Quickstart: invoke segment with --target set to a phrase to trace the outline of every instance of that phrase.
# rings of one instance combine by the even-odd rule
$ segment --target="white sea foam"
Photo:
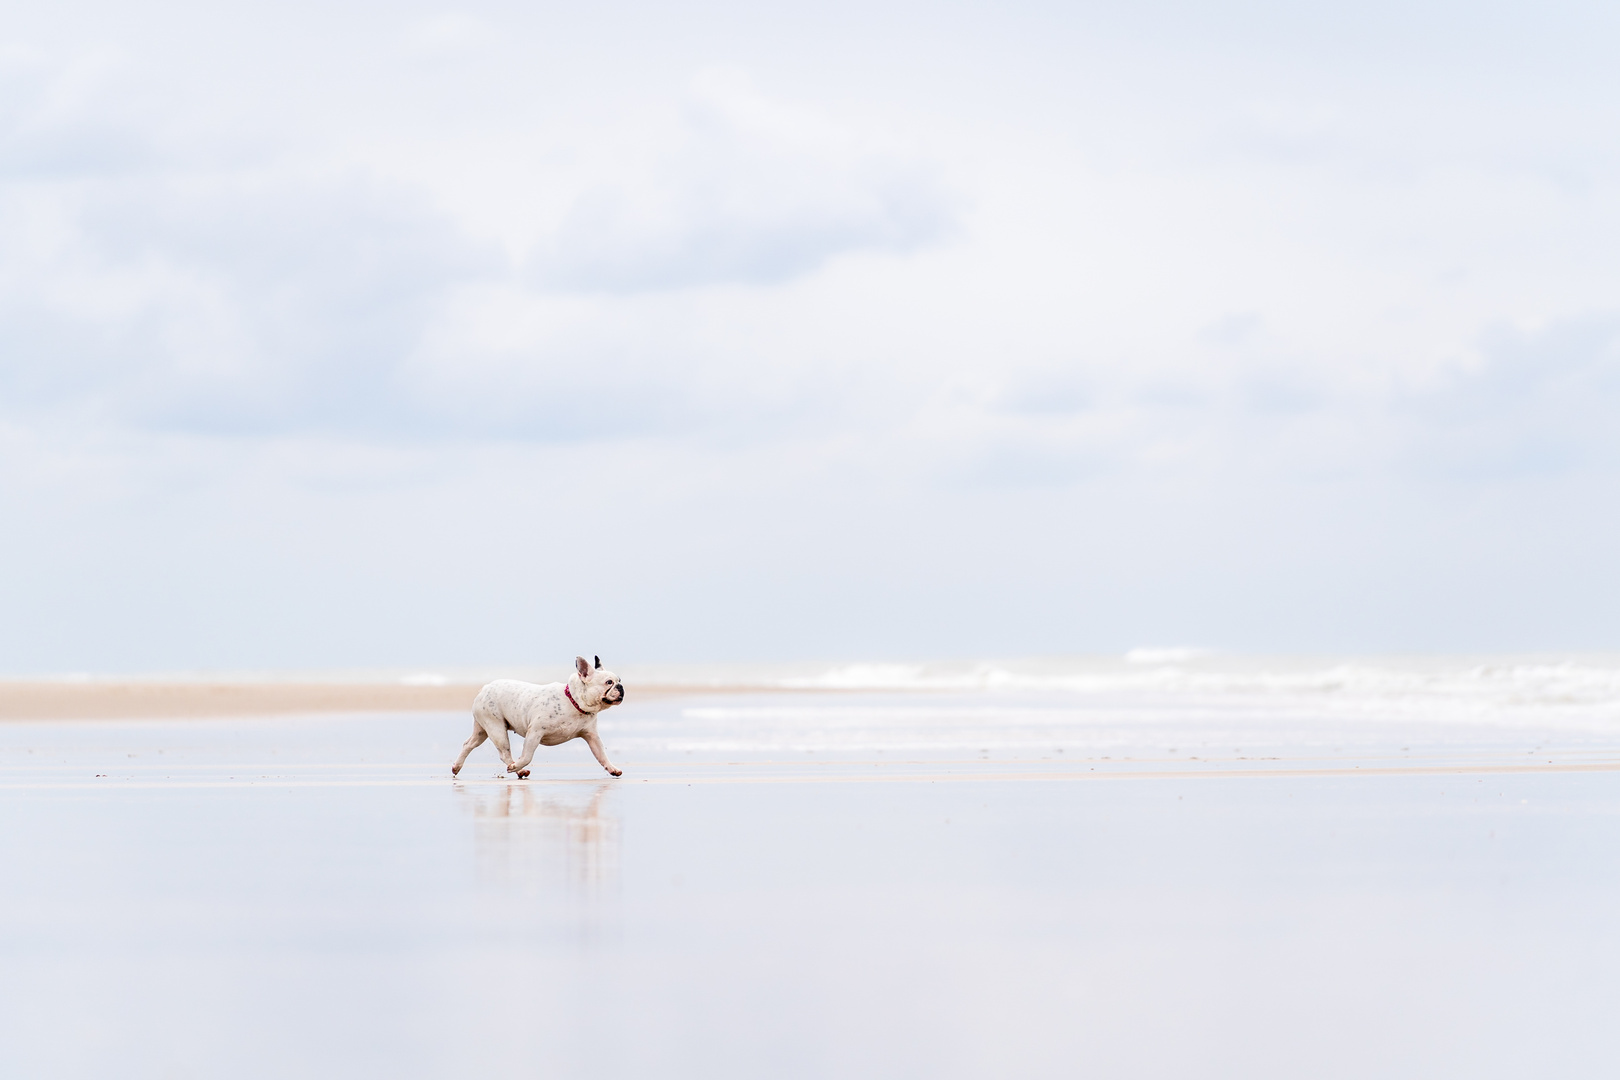
[[[1132,663],[1149,664],[1181,663],[1202,658],[1211,654],[1211,650],[1187,647],[1174,647],[1170,648],[1138,648],[1128,651],[1125,655],[1126,661]]]
[[[623,723],[618,736],[650,748],[732,751],[783,749],[840,751],[1011,750],[1142,748],[1361,746],[1468,743],[1526,747],[1551,737],[1584,741],[1620,739],[1620,657],[1268,659],[1168,652],[1158,661],[1129,657],[924,664],[848,664],[814,671],[732,672],[731,686],[756,686],[765,693],[702,703]]]
[[[434,673],[414,673],[401,677],[400,684],[407,686],[419,686],[438,687],[448,685],[449,681],[448,677],[442,674]]]
[[[1184,659],[1149,662],[1139,649],[1120,662],[1094,658],[941,664],[849,664],[812,674],[767,678],[751,684],[792,689],[1055,691],[1086,695],[1157,693],[1175,695],[1300,695],[1364,700],[1386,706],[1403,699],[1467,701],[1500,705],[1620,702],[1620,657],[1569,659],[1328,659],[1322,660],[1189,657],[1186,650],[1155,650],[1167,656],[1173,652]]]

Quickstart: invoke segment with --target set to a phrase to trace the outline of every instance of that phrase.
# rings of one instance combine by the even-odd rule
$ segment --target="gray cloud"
[[[154,428],[243,434],[316,428],[385,429],[410,419],[412,408],[398,377],[451,284],[493,269],[497,262],[407,195],[350,178],[322,184],[267,182],[261,177],[159,176],[91,188],[67,210],[74,235],[48,255],[59,275],[121,298],[89,313],[51,282],[7,290],[4,357],[0,362],[7,411],[80,404],[108,419]]]
[[[560,225],[536,253],[534,271],[550,288],[624,293],[719,284],[777,284],[812,272],[837,255],[864,250],[908,252],[939,240],[953,228],[954,210],[935,173],[919,164],[851,143],[835,131],[809,129],[802,118],[780,115],[744,81],[711,72],[687,102],[670,145],[633,176],[591,186],[575,199]]]
[[[1486,334],[1481,349],[1483,361],[1476,369],[1456,371],[1444,385],[1399,403],[1398,411],[1414,429],[1414,441],[1427,467],[1461,475],[1492,477],[1561,472],[1620,463],[1620,350],[1620,317],[1609,312],[1561,319],[1534,330],[1498,328]]]
[[[817,192],[817,197],[768,206],[773,181],[768,174],[743,181],[726,177],[694,177],[666,194],[670,212],[665,220],[651,220],[622,188],[600,187],[578,199],[537,263],[537,277],[552,289],[627,293],[718,284],[778,284],[812,272],[837,255],[865,250],[906,252],[940,239],[949,228],[950,218],[943,195],[924,176],[880,175],[855,190]],[[734,195],[736,202],[767,202],[765,207],[740,209],[727,205]]]

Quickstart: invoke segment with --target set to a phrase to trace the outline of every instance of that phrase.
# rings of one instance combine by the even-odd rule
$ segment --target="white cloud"
[[[649,134],[643,117],[582,143],[569,175],[505,194],[516,220],[552,220],[519,244],[514,261],[503,261],[491,235],[457,217],[458,199],[431,170],[419,177],[410,152],[329,155],[272,145],[243,160],[227,145],[147,158],[139,171],[89,165],[75,181],[42,184],[14,172],[6,201],[13,244],[1,255],[10,341],[1,371],[14,417],[36,408],[88,408],[107,421],[198,431],[330,431],[555,439],[643,431],[686,409],[686,424],[746,406],[748,390],[728,370],[693,379],[692,363],[714,368],[714,340],[677,343],[666,327],[625,336],[623,309],[569,294],[625,296],[728,286],[777,286],[819,271],[831,258],[864,252],[904,254],[941,239],[950,225],[948,202],[929,169],[811,111],[779,108],[739,77],[709,72]],[[548,415],[539,407],[606,377],[617,382],[618,418],[601,426]],[[151,142],[134,124],[126,141]],[[729,400],[704,405],[722,385]]]

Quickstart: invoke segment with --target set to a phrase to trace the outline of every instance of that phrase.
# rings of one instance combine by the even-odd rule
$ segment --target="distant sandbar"
[[[0,681],[0,721],[103,719],[186,719],[220,717],[339,713],[468,711],[481,684],[417,685],[394,683],[205,682],[27,681]],[[700,691],[707,693],[724,692],[729,688],[661,686],[633,688],[636,697]]]

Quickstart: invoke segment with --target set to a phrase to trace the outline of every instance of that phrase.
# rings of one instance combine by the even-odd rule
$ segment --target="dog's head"
[[[624,700],[625,690],[623,684],[615,673],[603,668],[598,655],[593,667],[584,657],[577,657],[575,662],[578,704],[587,710],[597,711],[620,703]]]

